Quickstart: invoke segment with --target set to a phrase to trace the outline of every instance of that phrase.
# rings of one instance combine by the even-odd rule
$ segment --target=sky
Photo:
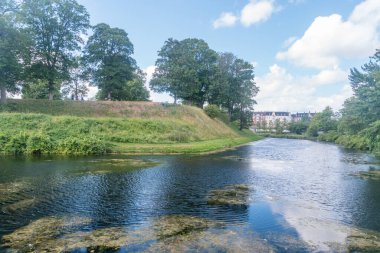
[[[181,40],[187,38],[199,38],[205,40],[211,48],[218,52],[230,52],[255,65],[255,81],[260,90],[256,98],[255,111],[274,110],[297,112],[319,111],[329,105],[336,110],[340,109],[345,99],[353,95],[348,80],[349,68],[362,66],[380,45],[380,0],[171,0],[78,0],[90,13],[92,26],[102,22],[125,30],[134,46],[134,56],[140,68],[147,72],[148,82],[155,69],[154,65],[157,58],[157,52],[168,38]],[[173,101],[168,94],[158,94],[151,92],[151,99],[158,102]]]

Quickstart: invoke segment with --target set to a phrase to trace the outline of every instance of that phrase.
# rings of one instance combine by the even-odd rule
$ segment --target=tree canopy
[[[83,42],[83,36],[89,27],[89,15],[84,7],[73,0],[23,0],[21,7],[20,18],[26,33],[32,40],[32,44],[30,50],[30,63],[29,67],[30,81],[32,83],[37,81],[42,82],[46,82],[46,86],[49,100],[53,99],[55,91],[60,90],[62,82],[69,79],[69,69],[76,53],[78,53]]]
[[[132,57],[134,50],[133,45],[130,41],[126,32],[119,28],[112,28],[106,24],[102,23],[97,25],[93,28],[93,35],[89,38],[84,51],[84,61],[87,66],[87,72],[92,82],[92,85],[97,86],[99,89],[98,99],[120,100],[126,100],[127,98],[125,91],[128,82],[134,79],[137,69],[136,62]]]

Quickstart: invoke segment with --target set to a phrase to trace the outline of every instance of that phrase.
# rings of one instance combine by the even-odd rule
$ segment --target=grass
[[[107,102],[99,101],[93,102],[30,100],[10,100],[8,104],[0,107],[0,153],[7,154],[91,154],[116,153],[205,153],[229,148],[259,139],[260,138],[249,131],[238,131],[235,127],[229,126],[217,119],[211,119],[201,109],[189,106],[175,106],[166,104],[147,102]]]

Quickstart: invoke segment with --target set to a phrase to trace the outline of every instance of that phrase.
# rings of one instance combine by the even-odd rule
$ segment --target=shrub
[[[108,149],[109,149],[107,144],[103,141],[92,137],[85,137],[83,138],[68,138],[61,141],[60,140],[59,147],[59,153],[67,154],[72,155],[82,155],[99,154],[103,154],[107,153]]]
[[[318,140],[323,141],[331,142],[335,142],[338,138],[339,136],[338,132],[333,130],[334,131],[328,131],[330,132],[323,133],[318,136]]]
[[[21,134],[17,134],[11,137],[8,142],[4,145],[4,152],[7,153],[16,155],[20,155],[25,153],[27,146],[28,135],[24,133],[19,133]]]
[[[221,111],[217,105],[209,105],[204,108],[205,113],[211,118],[215,118],[219,116],[222,112]]]
[[[28,138],[27,142],[26,153],[29,154],[35,155],[46,154],[50,154],[54,152],[54,144],[50,137],[45,135],[39,134],[35,135],[33,135]]]

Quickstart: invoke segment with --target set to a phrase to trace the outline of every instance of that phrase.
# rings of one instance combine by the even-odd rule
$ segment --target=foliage
[[[309,121],[305,120],[295,122],[293,121],[288,124],[288,130],[292,133],[298,134],[302,134],[306,132],[310,123]]]
[[[19,88],[18,85],[23,78],[23,67],[21,63],[22,56],[25,52],[26,39],[22,32],[17,27],[14,17],[15,15],[16,5],[13,0],[0,1],[0,77],[0,91],[1,103],[5,103],[7,94],[8,93],[14,94],[19,92]]]
[[[338,122],[337,121],[334,117],[334,113],[330,107],[326,107],[322,112],[315,115],[312,119],[306,133],[307,133],[308,136],[317,137],[320,131],[321,132],[327,132],[332,130],[336,130]]]
[[[222,112],[221,111],[217,105],[207,105],[204,109],[205,113],[211,118],[215,118],[219,116]]]
[[[25,99],[48,99],[50,94],[52,94],[55,99],[61,99],[61,94],[59,90],[55,89],[51,92],[49,92],[48,84],[47,81],[36,79],[38,80],[33,80],[33,82],[25,82],[22,91],[22,98]]]
[[[65,82],[63,84],[62,95],[66,97],[70,98],[73,100],[83,100],[83,98],[87,95],[89,90],[86,84],[84,83],[85,79],[85,75],[83,72],[83,65],[82,61],[80,57],[76,57],[74,61],[73,60],[72,65],[69,71],[69,79]]]
[[[181,99],[187,102],[187,104],[195,105],[202,108],[208,97],[210,88],[216,83],[215,75],[217,68],[216,62],[218,57],[216,52],[210,48],[206,42],[200,39],[187,39],[180,41],[169,38],[161,49],[158,54],[159,57],[156,62],[156,69],[150,84],[151,89],[157,92],[168,92],[174,97],[175,101]]]
[[[106,24],[102,23],[93,27],[93,34],[89,39],[85,48],[84,55],[84,62],[87,67],[87,73],[91,80],[93,85],[98,87],[100,91],[98,96],[100,99],[117,100],[127,100],[126,93],[126,84],[135,77],[136,63],[132,56],[134,50],[133,45],[130,41],[126,32],[119,28],[112,28]]]
[[[69,79],[69,69],[72,64],[74,57],[74,53],[80,49],[80,46],[83,42],[81,35],[84,34],[89,27],[89,16],[85,8],[74,0],[23,0],[21,8],[20,18],[25,27],[25,31],[31,38],[33,43],[30,49],[31,54],[30,57],[29,79],[33,80],[31,84],[42,82],[47,84],[47,91],[49,95],[49,99],[53,99],[55,91],[60,90],[61,82]]]
[[[149,97],[149,92],[145,86],[145,79],[146,81],[145,73],[139,70],[134,73],[133,74],[133,79],[126,82],[126,83],[117,94],[118,95],[113,97],[114,100],[139,101],[148,101]],[[97,99],[104,100],[108,98],[108,94],[104,90],[100,90],[97,95]]]

